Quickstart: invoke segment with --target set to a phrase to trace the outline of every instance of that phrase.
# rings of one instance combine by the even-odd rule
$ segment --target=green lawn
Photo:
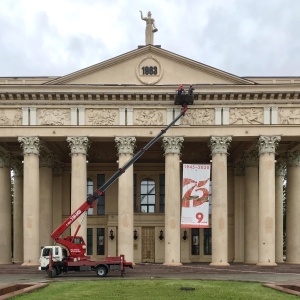
[[[170,299],[174,300],[179,299],[216,299],[220,300],[233,299],[233,300],[240,299],[298,299],[298,297],[293,295],[287,294],[268,288],[264,287],[259,283],[223,281],[182,280],[160,280],[156,279],[150,280],[99,280],[95,281],[85,281],[55,282],[51,283],[46,287],[28,294],[15,297],[19,299],[54,299],[58,300],[77,299],[122,299],[127,300],[134,299],[138,300],[142,299],[161,300]],[[194,290],[181,290],[181,288],[194,288]]]

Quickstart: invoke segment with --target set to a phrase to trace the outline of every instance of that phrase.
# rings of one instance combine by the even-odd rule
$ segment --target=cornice
[[[0,88],[0,104],[5,105],[32,105],[36,104],[41,105],[88,105],[131,105],[174,105],[174,92],[170,93],[160,92],[123,92],[94,92],[83,90],[82,92],[76,91],[75,92],[66,90],[57,92],[23,92],[19,91],[1,92]],[[207,92],[195,93],[194,98],[194,105],[250,105],[254,104],[259,105],[300,104],[300,92],[262,92],[251,92],[247,91],[238,93],[230,92],[217,93],[213,92]]]

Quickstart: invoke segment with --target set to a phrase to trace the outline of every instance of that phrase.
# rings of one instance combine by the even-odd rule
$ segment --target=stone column
[[[14,187],[13,210],[13,263],[23,263],[23,252],[24,254],[23,247],[23,164],[16,159],[12,161],[12,167],[14,175]]]
[[[40,157],[40,246],[52,245],[53,242],[50,236],[53,231],[53,221],[52,198],[52,168],[54,157],[53,153],[47,153],[41,150]]]
[[[63,221],[70,216],[72,212],[71,211],[71,171],[69,170],[64,170],[62,176],[62,192],[63,196],[62,205],[62,217]],[[71,231],[70,228],[66,230],[62,235],[64,237],[71,235]]]
[[[40,140],[38,137],[19,137],[18,139],[23,149],[24,161],[23,170],[24,181],[23,208],[23,226],[24,252],[23,265],[39,265],[40,248],[39,237],[39,228],[40,224],[39,219],[40,207],[39,196],[39,162]]]
[[[0,204],[1,202],[0,216],[0,264],[7,264],[12,262],[12,238],[11,234],[12,224],[11,195],[11,188],[10,165],[10,153],[0,152]]]
[[[211,150],[212,160],[212,259],[211,266],[221,266],[228,265],[228,219],[227,186],[227,150],[232,139],[230,136],[219,137],[211,136],[209,146]]]
[[[300,264],[300,229],[300,202],[299,198],[300,192],[300,151],[296,151],[292,152],[289,151],[287,154],[287,188],[286,211],[286,263]]]
[[[234,224],[234,213],[235,209],[234,202],[234,170],[232,165],[227,165],[227,197],[228,227],[228,261],[229,263],[234,261],[235,249],[235,240],[234,235],[235,237]]]
[[[244,242],[245,240],[244,262],[248,264],[256,264],[258,261],[258,198],[259,194],[258,189],[258,178],[259,174],[258,167],[258,152],[256,149],[251,151],[244,153],[245,165],[245,190],[244,213]]]
[[[63,220],[62,215],[63,215],[62,210],[62,206],[63,200],[67,201],[68,200],[64,198],[63,191],[63,170],[64,164],[57,160],[55,160],[53,166],[52,171],[53,169],[53,180],[52,191],[53,201],[52,199],[53,207],[53,231],[61,225]]]
[[[133,252],[133,204],[134,199],[133,180],[133,164],[126,171],[126,172],[119,177],[118,182],[118,234],[117,238],[118,244],[118,255],[124,254],[127,261],[133,261],[134,257]],[[118,149],[119,168],[123,167],[133,156],[133,152],[135,147],[136,137],[116,137],[115,140],[117,149]]]
[[[276,164],[275,167],[275,198],[275,260],[278,264],[283,262],[283,185],[284,177],[286,173],[286,161],[282,159],[278,159]]]
[[[222,137],[211,137],[209,146],[211,150],[212,160],[212,259],[211,266],[220,266],[229,265],[228,260],[228,211],[227,188],[227,151],[231,141],[232,141],[232,137],[228,136]]]
[[[165,240],[165,265],[181,265],[180,258],[180,246],[181,242],[180,227],[181,193],[180,170],[180,152],[184,138],[182,137],[163,137],[163,145],[165,153],[165,234],[164,232]]]
[[[245,182],[245,165],[244,160],[239,160],[234,163],[234,262],[244,262],[244,204],[245,188],[244,190]]]
[[[275,259],[275,150],[281,138],[278,136],[260,136],[258,141],[259,153],[259,225],[259,234],[258,261],[257,265],[266,266],[276,266]]]
[[[86,160],[87,151],[89,147],[89,141],[87,137],[68,137],[67,139],[71,152],[71,209],[71,213],[75,212],[86,200],[87,196],[87,173]],[[82,221],[81,227],[77,235],[82,236],[86,243],[87,240],[87,218],[82,219],[84,216],[84,214],[74,222],[71,227],[71,234],[73,235],[78,227]]]

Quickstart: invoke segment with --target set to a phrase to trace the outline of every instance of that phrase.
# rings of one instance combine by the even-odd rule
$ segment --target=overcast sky
[[[239,76],[300,76],[300,0],[50,0],[0,0],[0,76],[62,76],[133,50],[139,45],[145,44],[145,21],[141,20],[139,11],[142,10],[145,17],[151,10],[158,31],[154,35],[154,43],[169,51]]]

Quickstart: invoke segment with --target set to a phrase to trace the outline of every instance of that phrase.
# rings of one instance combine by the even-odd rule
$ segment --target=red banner
[[[211,167],[210,164],[183,164],[182,201],[181,228],[209,228],[209,196],[210,174]]]

